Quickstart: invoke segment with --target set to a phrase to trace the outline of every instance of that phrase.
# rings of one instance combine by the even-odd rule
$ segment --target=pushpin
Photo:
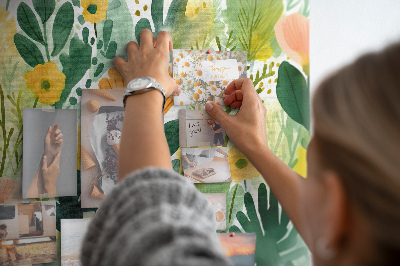
[[[235,235],[234,231],[233,233],[232,231],[230,234],[230,237],[234,237]]]
[[[211,49],[208,49],[206,52],[206,54],[210,54],[211,53]]]

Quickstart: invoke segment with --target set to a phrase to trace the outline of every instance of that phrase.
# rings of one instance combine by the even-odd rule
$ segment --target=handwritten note
[[[224,60],[204,61],[200,62],[198,66],[202,72],[201,79],[207,82],[212,81],[216,81],[231,80],[239,78],[239,73],[237,60],[233,59],[228,59]]]
[[[201,131],[200,121],[198,122],[193,122],[195,123],[189,122],[188,121],[188,126],[190,137],[193,137],[196,133],[200,133]]]

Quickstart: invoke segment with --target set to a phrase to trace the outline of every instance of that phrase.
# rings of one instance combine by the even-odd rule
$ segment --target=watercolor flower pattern
[[[93,24],[98,23],[106,19],[106,13],[108,6],[108,0],[83,0],[81,1],[81,5],[83,8],[82,15],[84,16],[84,20],[89,22]]]
[[[35,93],[38,98],[38,102],[45,104],[53,104],[60,100],[61,93],[65,86],[65,81],[66,77],[63,73],[58,70],[57,65],[53,62],[48,62],[44,64],[39,64],[35,66],[33,71],[29,71],[25,73],[24,77],[26,80],[27,87],[31,89]]]

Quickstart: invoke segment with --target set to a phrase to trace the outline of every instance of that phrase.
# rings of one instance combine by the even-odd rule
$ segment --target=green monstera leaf
[[[247,192],[244,196],[244,202],[247,215],[238,210],[236,217],[244,232],[249,233],[257,233],[255,257],[255,262],[259,265],[294,265],[293,261],[302,261],[308,265],[308,250],[302,241],[294,227],[289,228],[290,220],[283,210],[280,215],[278,202],[271,191],[269,197],[265,184],[261,183],[258,189],[258,211],[260,218],[258,218],[256,208],[251,194]],[[242,233],[242,230],[233,224],[228,231],[233,232]]]
[[[170,121],[165,124],[164,123],[164,128],[165,134],[168,144],[171,156],[178,150],[179,146],[179,120],[177,119]]]
[[[278,74],[278,78],[276,90],[277,97],[282,107],[289,116],[298,123],[302,125],[309,131],[310,129],[310,97],[309,88],[307,83],[303,75],[297,68],[293,66],[288,62],[284,60],[279,67]]]

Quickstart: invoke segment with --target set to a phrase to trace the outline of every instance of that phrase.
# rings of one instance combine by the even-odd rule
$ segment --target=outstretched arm
[[[300,212],[300,194],[299,194],[302,178],[269,150],[266,132],[266,110],[261,100],[256,92],[250,79],[238,79],[228,85],[224,93],[228,95],[224,101],[225,105],[231,105],[232,108],[241,108],[236,115],[230,115],[224,112],[222,108],[214,103],[207,103],[206,108],[210,115],[219,121],[232,141],[245,155],[261,174],[264,178],[298,231],[307,243],[307,234],[304,229],[303,222]]]
[[[163,98],[162,94],[156,90],[140,94],[127,97],[121,140],[121,144],[119,162],[119,182],[129,173],[135,170],[149,166],[153,166],[168,169],[172,169],[170,154],[164,131],[163,116],[162,108]],[[123,76],[126,84],[136,78],[149,76],[156,79],[164,89],[167,97],[174,93],[178,88],[174,79],[170,77],[168,72],[169,58],[169,51],[172,50],[172,38],[167,32],[159,32],[157,39],[156,41],[150,30],[143,30],[140,34],[141,45],[140,46],[135,42],[128,42],[127,49],[128,61],[118,56],[114,60],[114,64],[117,69]]]

